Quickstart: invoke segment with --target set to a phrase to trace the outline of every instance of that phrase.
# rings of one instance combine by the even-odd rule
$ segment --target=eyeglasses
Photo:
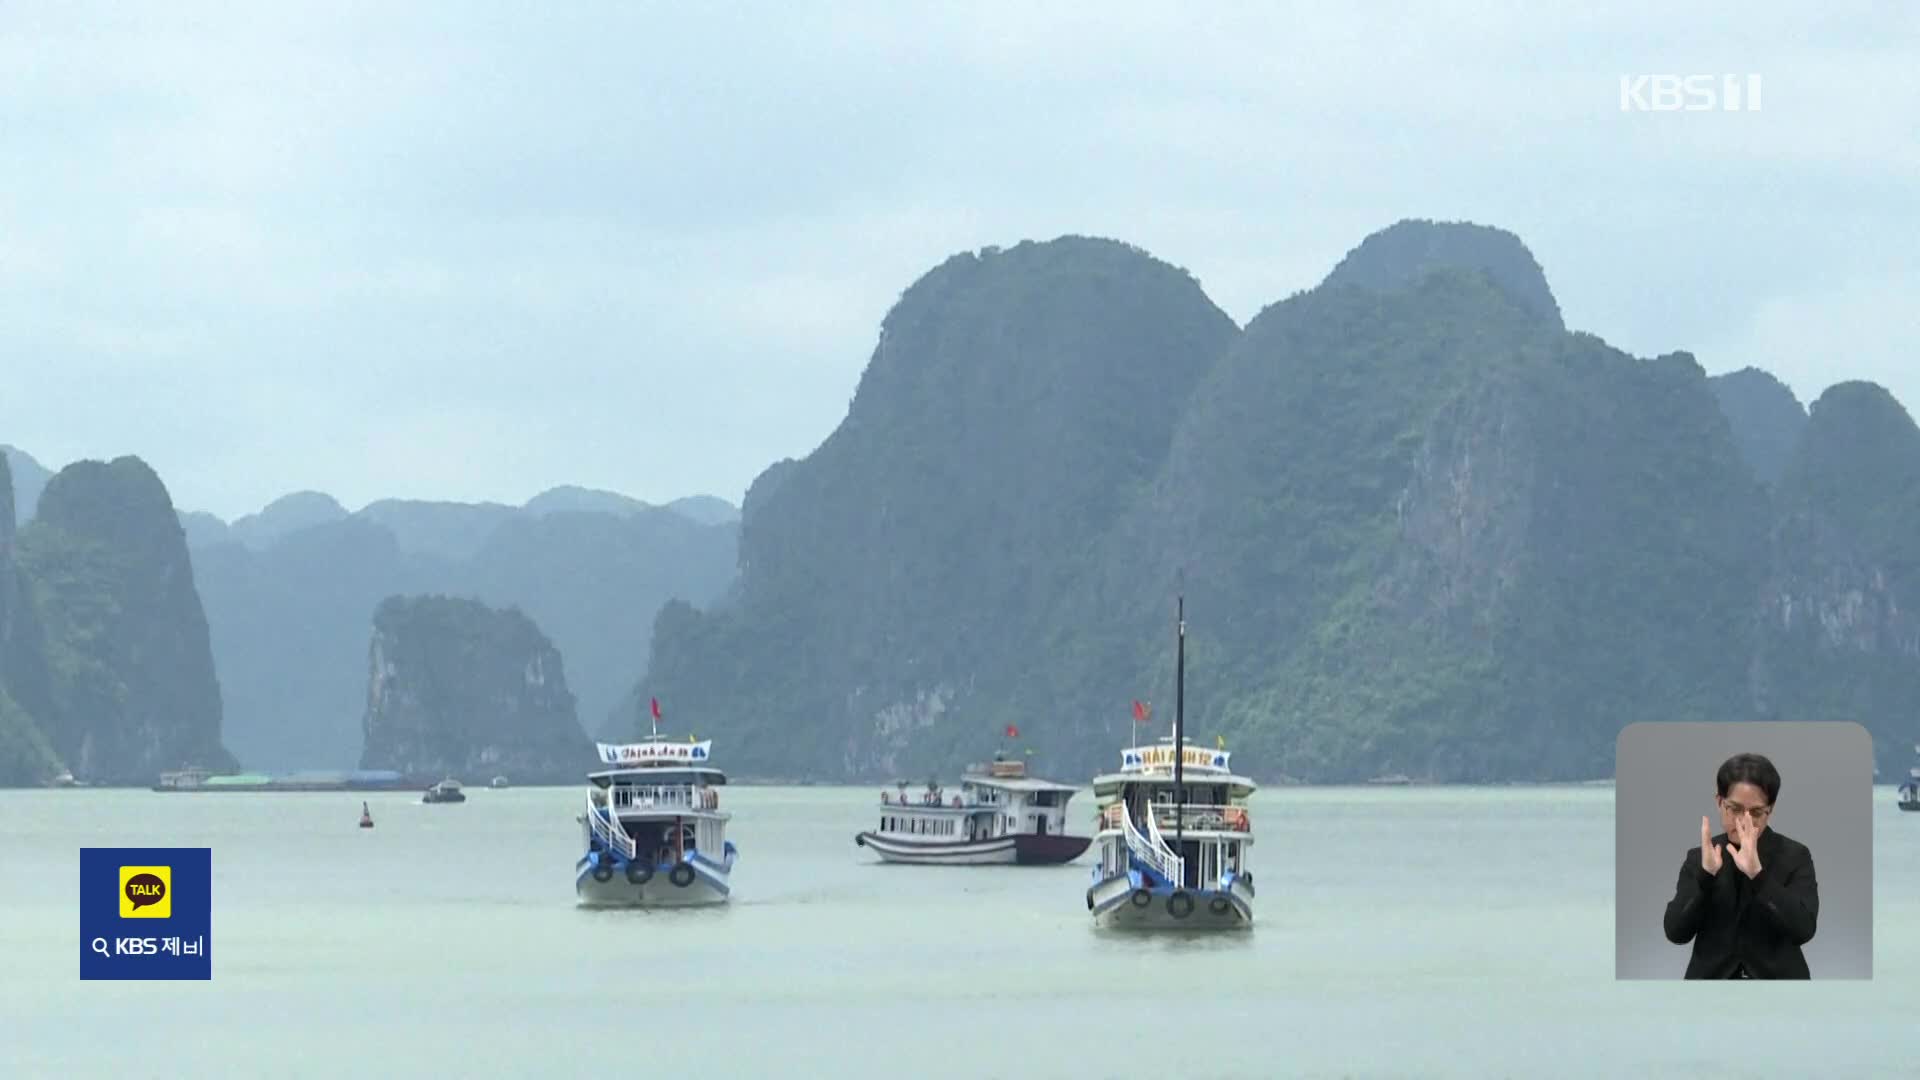
[[[1723,801],[1721,805],[1724,812],[1736,818],[1745,815],[1753,822],[1757,824],[1765,820],[1771,813],[1771,806],[1762,806],[1749,808],[1733,802]]]

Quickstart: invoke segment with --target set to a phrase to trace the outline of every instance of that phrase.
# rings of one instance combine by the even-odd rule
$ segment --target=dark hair
[[[1741,753],[1727,759],[1718,769],[1716,783],[1719,796],[1725,798],[1734,784],[1745,782],[1754,784],[1764,792],[1770,805],[1776,801],[1781,785],[1780,773],[1770,760],[1761,754]]]

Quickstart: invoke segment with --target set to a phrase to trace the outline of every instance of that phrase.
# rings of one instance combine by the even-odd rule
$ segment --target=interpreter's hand
[[[1739,843],[1730,850],[1735,866],[1750,879],[1756,876],[1762,870],[1758,852],[1758,843],[1762,827],[1754,824],[1746,815],[1742,815],[1735,821],[1735,830]]]
[[[1712,843],[1708,817],[1703,816],[1701,824],[1701,867],[1708,875],[1717,875],[1722,865],[1722,848]]]

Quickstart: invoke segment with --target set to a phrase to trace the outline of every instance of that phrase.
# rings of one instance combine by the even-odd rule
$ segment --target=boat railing
[[[1251,830],[1250,816],[1244,806],[1226,805],[1187,804],[1182,812],[1168,804],[1153,804],[1154,818],[1162,830],[1176,828],[1176,818],[1183,819],[1185,829],[1200,831],[1222,831],[1247,832]],[[1127,815],[1124,804],[1114,803],[1100,811],[1100,823],[1103,828],[1119,829]]]
[[[608,807],[599,804],[588,798],[586,817],[593,834],[606,848],[622,855],[630,861],[637,857],[637,843],[617,823]]]
[[[986,809],[991,807],[975,798],[956,796],[937,798],[921,795],[898,796],[882,791],[879,805],[888,810]]]
[[[1170,849],[1161,835],[1152,816],[1147,818],[1148,834],[1144,836],[1135,825],[1131,817],[1123,812],[1121,819],[1129,850],[1134,856],[1144,862],[1168,882],[1184,882],[1184,859]]]
[[[614,808],[624,810],[662,808],[669,809],[708,810],[716,808],[718,801],[717,792],[710,788],[681,785],[614,785],[611,796]]]
[[[1181,809],[1157,804],[1153,807],[1156,819],[1162,829],[1175,827],[1177,817],[1183,822],[1185,829],[1201,831],[1226,831],[1245,832],[1250,830],[1250,818],[1244,806],[1225,805],[1189,804]]]

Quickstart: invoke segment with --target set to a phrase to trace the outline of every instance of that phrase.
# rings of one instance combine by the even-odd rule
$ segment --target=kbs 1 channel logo
[[[80,849],[79,915],[80,919],[80,979],[85,980],[207,980],[211,978],[210,887],[210,848]]]

